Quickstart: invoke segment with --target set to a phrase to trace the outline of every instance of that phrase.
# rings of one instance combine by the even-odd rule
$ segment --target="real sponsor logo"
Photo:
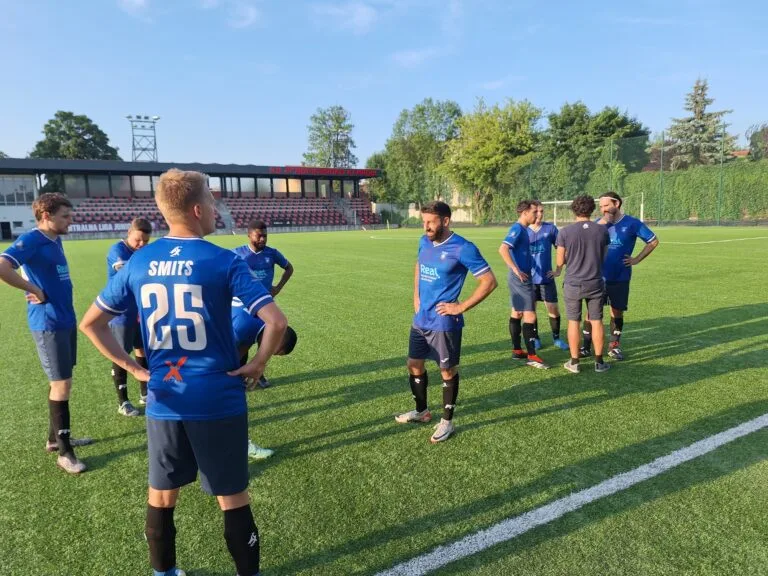
[[[430,282],[441,279],[437,270],[437,268],[433,267],[425,266],[424,264],[420,264],[420,269],[421,279]]]

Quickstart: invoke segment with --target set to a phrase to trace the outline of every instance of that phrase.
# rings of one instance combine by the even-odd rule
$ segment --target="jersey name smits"
[[[156,261],[154,260],[149,262],[148,275],[151,276],[191,276],[194,262],[190,260],[166,260]]]

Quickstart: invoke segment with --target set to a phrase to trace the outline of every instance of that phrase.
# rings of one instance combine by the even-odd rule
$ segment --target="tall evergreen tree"
[[[344,107],[336,105],[326,108],[318,108],[315,114],[311,116],[308,128],[308,148],[303,157],[304,165],[321,167],[348,168],[356,166],[358,158],[351,152],[356,146],[351,136],[354,125],[351,120],[351,115]]]

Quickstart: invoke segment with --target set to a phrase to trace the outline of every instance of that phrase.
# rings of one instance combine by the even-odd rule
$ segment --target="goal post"
[[[545,212],[544,216],[545,220],[550,220],[557,226],[565,225],[575,221],[575,217],[570,208],[572,200],[554,200],[552,201],[541,201],[545,208]],[[622,198],[622,212],[638,217],[641,221],[645,222],[644,199],[644,193],[627,196]],[[595,198],[596,205],[599,205],[599,198]],[[599,210],[596,210],[595,218],[599,216]]]

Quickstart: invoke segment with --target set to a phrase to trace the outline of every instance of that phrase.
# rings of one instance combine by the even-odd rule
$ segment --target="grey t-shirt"
[[[561,229],[556,242],[556,246],[565,248],[566,269],[564,282],[572,284],[602,279],[602,264],[610,241],[608,231],[606,227],[591,221],[579,221]]]

